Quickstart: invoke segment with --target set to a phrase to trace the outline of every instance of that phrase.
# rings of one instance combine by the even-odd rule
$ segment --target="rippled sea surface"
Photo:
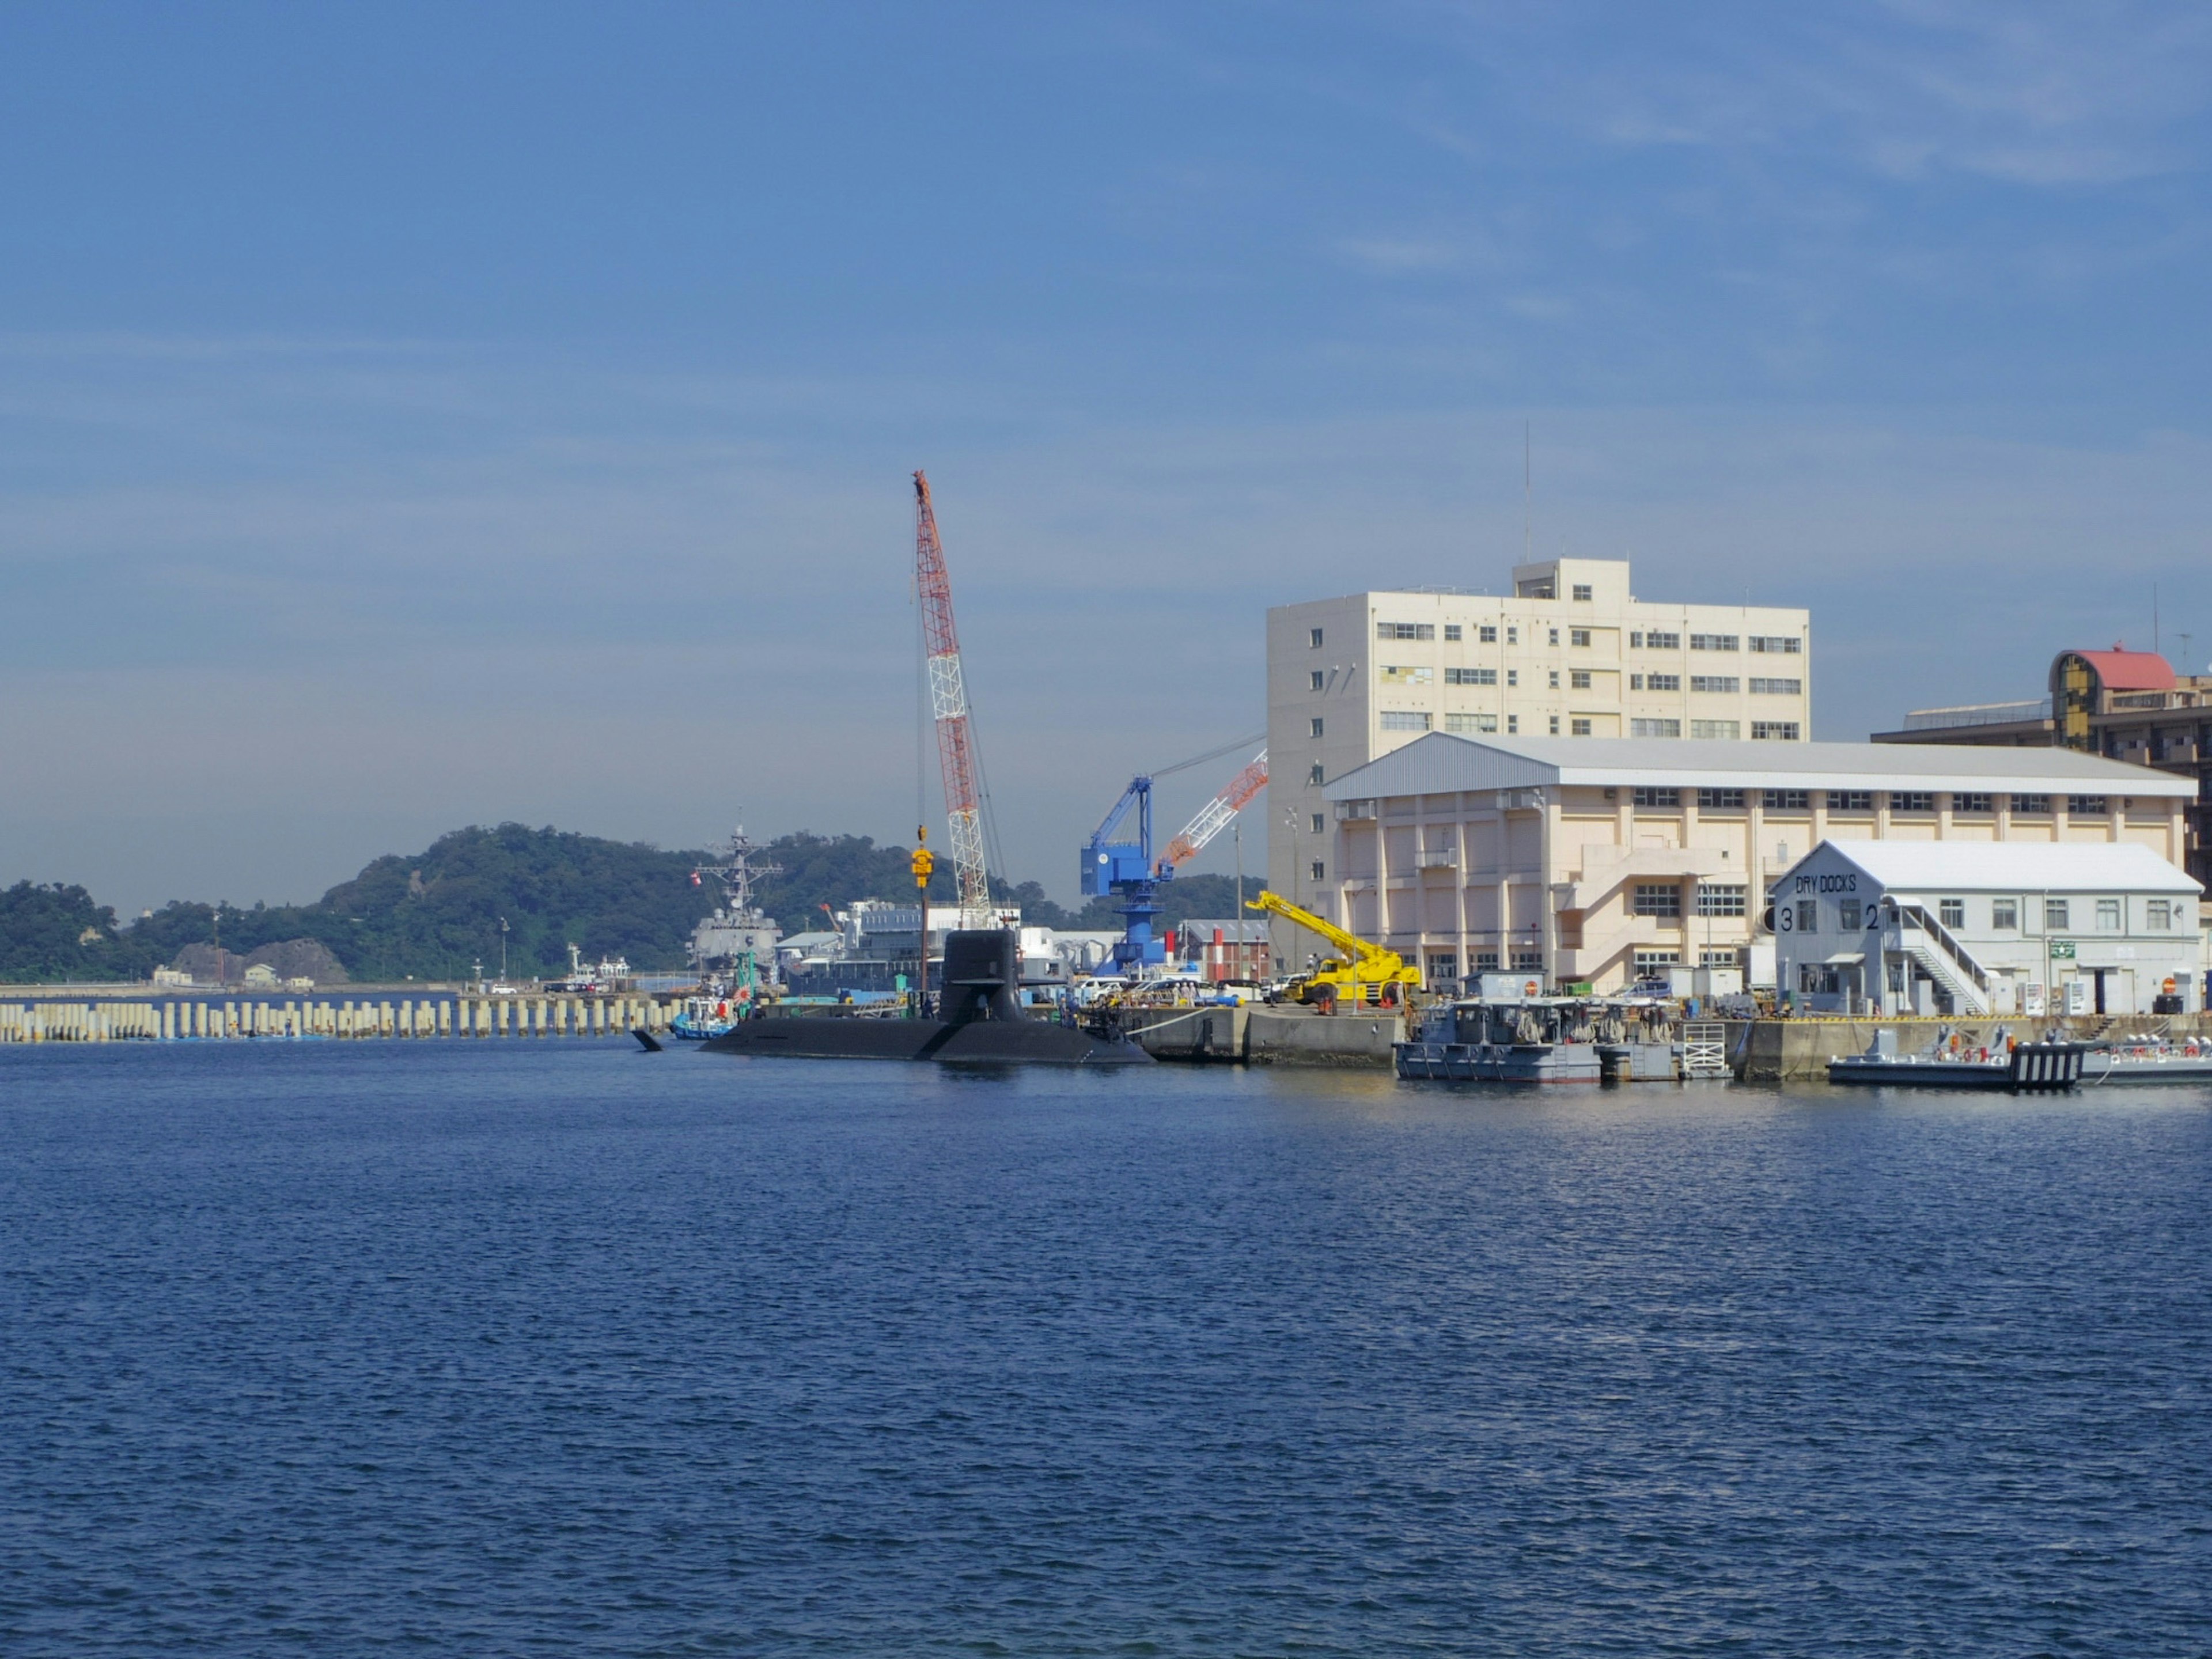
[[[1651,1087],[1522,1097],[1311,1073],[1155,1068],[1138,1075],[1002,1073],[641,1054],[612,1042],[110,1046],[0,1050],[0,1651],[10,1656],[219,1654],[2186,1654],[2212,1647],[2212,1099],[2191,1091],[2029,1100]]]

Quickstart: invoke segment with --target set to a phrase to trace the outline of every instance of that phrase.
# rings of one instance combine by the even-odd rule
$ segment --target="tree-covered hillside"
[[[19,982],[143,979],[189,946],[218,945],[236,957],[296,939],[323,944],[357,981],[462,978],[478,963],[495,972],[500,961],[501,918],[506,920],[508,972],[533,978],[566,970],[571,941],[591,960],[622,956],[640,971],[680,970],[692,928],[720,897],[712,878],[695,885],[691,872],[709,856],[511,823],[453,831],[416,855],[381,857],[310,905],[242,908],[177,901],[124,928],[81,887],[19,884],[0,891],[0,980]],[[832,910],[860,897],[911,901],[910,848],[877,846],[871,837],[799,833],[770,842],[756,854],[755,867],[780,866],[758,884],[757,898],[787,934],[826,927]],[[1224,876],[1188,876],[1164,884],[1161,900],[1167,926],[1190,915],[1224,917],[1233,910],[1233,881]],[[1036,882],[994,887],[1036,925],[1109,929],[1121,926],[1107,901],[1073,915],[1050,901]],[[949,905],[956,896],[950,860],[939,859],[931,890],[932,905]],[[1248,895],[1264,884],[1248,878]]]

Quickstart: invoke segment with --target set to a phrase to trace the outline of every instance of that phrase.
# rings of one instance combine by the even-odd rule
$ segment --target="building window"
[[[1517,670],[1509,669],[1506,672],[1506,683],[1509,687],[1515,687],[1518,685]]]
[[[1740,645],[1739,636],[1732,635],[1705,634],[1693,633],[1690,637],[1690,648],[1694,651],[1724,652],[1736,652]]]
[[[1462,714],[1455,713],[1445,715],[1445,731],[1456,734],[1481,733],[1495,733],[1498,730],[1497,714],[1486,713]]]
[[[1745,804],[1745,791],[1739,788],[1721,788],[1700,787],[1698,791],[1698,802],[1701,810],[1741,810]]]
[[[1632,636],[1632,644],[1653,649],[1680,649],[1681,637],[1679,632],[1663,631],[1648,631],[1643,634]]]
[[[1507,719],[1507,734],[1518,734],[1518,714],[1508,714]]]
[[[1679,918],[1681,914],[1681,891],[1679,885],[1673,884],[1638,883],[1634,885],[1632,914],[1640,916],[1663,918]]]
[[[1495,686],[1498,682],[1498,671],[1491,668],[1447,668],[1445,672],[1445,683],[1449,685],[1484,686]]]
[[[1592,585],[1575,584],[1571,586],[1571,594],[1572,601],[1583,602],[1590,602],[1593,598]]]
[[[1382,683],[1392,684],[1428,684],[1433,682],[1433,669],[1428,666],[1407,666],[1383,665],[1378,672]]]
[[[1548,716],[1548,735],[1558,735],[1559,732],[1559,717],[1556,715]]]
[[[2069,795],[2068,799],[2068,811],[2070,815],[2095,817],[2106,815],[2109,805],[2107,796]]]
[[[1802,683],[1801,679],[1752,677],[1747,684],[1750,694],[1797,696],[1802,693]]]
[[[1497,628],[1493,625],[1480,625],[1478,630],[1479,642],[1495,643],[1497,639]]]
[[[1934,795],[1929,792],[1892,792],[1889,798],[1890,809],[1893,812],[1917,813],[1932,813],[1935,809]]]
[[[1732,968],[1740,965],[1741,955],[1739,950],[1734,947],[1702,947],[1698,955],[1698,965],[1705,967]]]
[[[1324,686],[1324,672],[1319,669],[1310,672],[1310,690],[1317,692],[1322,690]]]
[[[1324,815],[1317,812],[1310,815],[1310,832],[1317,836],[1323,834],[1325,830]]]
[[[1861,901],[1855,899],[1845,899],[1838,902],[1839,930],[1844,933],[1856,933],[1862,926]]]
[[[1377,623],[1377,637],[1385,640],[1413,641],[1428,641],[1435,638],[1434,624]]]
[[[1741,884],[1701,884],[1697,888],[1696,913],[1700,917],[1741,917],[1747,914],[1747,886]]]
[[[1443,637],[1448,641],[1457,641],[1462,639],[1462,629],[1461,624],[1444,624]]]
[[[1693,720],[1691,723],[1691,734],[1693,739],[1706,739],[1738,740],[1741,736],[1741,723],[1735,720]]]
[[[1752,652],[1784,654],[1800,654],[1803,647],[1799,638],[1791,636],[1751,636],[1748,647]]]
[[[1587,737],[1592,735],[1592,720],[1588,718],[1575,718],[1570,721],[1571,736]]]
[[[1652,691],[1677,692],[1681,688],[1681,677],[1676,674],[1653,673],[1642,677],[1646,688]]]
[[[2069,927],[2069,902],[2063,899],[2049,899],[2045,902],[2044,909],[2045,931],[2059,931]]]
[[[1548,645],[1554,647],[1558,646],[1559,642],[1559,630],[1554,627],[1548,629]]]
[[[1518,633],[1517,625],[1507,625],[1505,643],[1509,645],[1518,644]]]
[[[1477,950],[1474,955],[1474,968],[1476,972],[1494,972],[1499,970],[1500,957],[1497,951]]]
[[[1992,901],[1992,931],[2015,931],[2019,926],[2019,904],[2017,900],[2007,898]]]
[[[1632,719],[1632,736],[1639,738],[1680,738],[1681,732],[1681,722],[1675,719]]]
[[[1797,902],[1796,908],[1796,931],[1801,934],[1816,934],[1819,930],[1818,921],[1819,902],[1815,899],[1804,899]]]
[[[1558,689],[1559,685],[1559,672],[1556,670],[1548,671],[1548,689]]]
[[[1309,774],[1309,785],[1318,787],[1324,782],[1324,775],[1322,763],[1316,762],[1311,765]]]
[[[1752,728],[1752,737],[1755,740],[1798,741],[1800,737],[1800,724],[1794,721],[1753,721]]]
[[[1454,954],[1432,954],[1427,957],[1426,975],[1432,982],[1452,980],[1457,978],[1457,957]]]
[[[1953,898],[1942,898],[1939,902],[1939,920],[1943,927],[1953,929],[1963,928],[1965,922],[1965,909],[1963,899]]]
[[[1632,790],[1632,805],[1640,808],[1673,808],[1680,805],[1680,790],[1673,787],[1637,787]]]
[[[2100,899],[2096,901],[2096,927],[2102,931],[2118,931],[2122,927],[2120,904],[2118,899]]]
[[[1540,950],[1515,950],[1512,954],[1513,972],[1521,973],[1541,973],[1543,969],[1543,958]]]
[[[2176,908],[2167,900],[2149,900],[2145,902],[2145,924],[2147,931],[2161,932],[2169,930],[2173,926],[2173,913]]]
[[[1310,878],[1318,884],[1325,879],[1325,866],[1323,860],[1315,860],[1310,865]]]
[[[1874,810],[1873,792],[1855,790],[1831,790],[1826,793],[1828,810],[1832,811],[1856,814],[1870,814]]]
[[[1570,629],[1570,643],[1571,647],[1578,648],[1589,648],[1591,644],[1591,629],[1577,628]]]
[[[1585,670],[1571,670],[1570,674],[1570,689],[1588,690],[1592,687],[1592,672]]]
[[[1762,803],[1764,810],[1771,811],[1804,811],[1809,810],[1809,792],[1802,789],[1767,789],[1763,792]]]
[[[2028,793],[2011,796],[2011,810],[2014,814],[2047,816],[2051,811],[2051,797],[2047,794]]]
[[[1318,627],[1310,629],[1310,648],[1320,648],[1323,642],[1323,629]]]
[[[1653,949],[1638,949],[1632,953],[1636,978],[1663,977],[1665,969],[1680,963],[1680,951]]]
[[[1740,678],[1733,676],[1692,676],[1691,690],[1694,693],[1714,694],[1734,694],[1740,690]]]
[[[1386,732],[1428,732],[1431,726],[1431,716],[1427,713],[1411,711],[1383,711],[1380,716],[1380,728]]]
[[[1987,793],[1968,792],[1956,794],[1954,798],[1954,811],[1960,813],[1978,814],[1991,813],[1994,810],[1994,796]]]
[[[1630,688],[1632,691],[1642,691],[1644,688],[1645,675],[1638,673],[1630,675]]]
[[[1321,738],[1324,732],[1324,720],[1322,717],[1316,716],[1310,718],[1310,738]]]

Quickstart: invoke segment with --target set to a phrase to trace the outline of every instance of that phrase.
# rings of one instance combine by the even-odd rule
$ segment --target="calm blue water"
[[[1651,1089],[1506,1099],[1331,1076],[1158,1068],[1139,1077],[748,1062],[568,1042],[0,1049],[0,1650],[9,1655],[324,1654],[2189,1654],[2212,1649],[2212,1099],[2167,1092],[2036,1102]]]

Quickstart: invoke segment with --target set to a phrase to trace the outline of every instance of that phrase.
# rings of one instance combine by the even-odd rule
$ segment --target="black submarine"
[[[1018,936],[1011,929],[948,931],[937,1018],[924,1018],[782,1012],[766,1009],[704,1043],[704,1052],[796,1058],[864,1059],[948,1063],[1017,1063],[1086,1066],[1149,1065],[1153,1056],[1110,1025],[1073,1026],[1030,1018],[1017,1001]]]

